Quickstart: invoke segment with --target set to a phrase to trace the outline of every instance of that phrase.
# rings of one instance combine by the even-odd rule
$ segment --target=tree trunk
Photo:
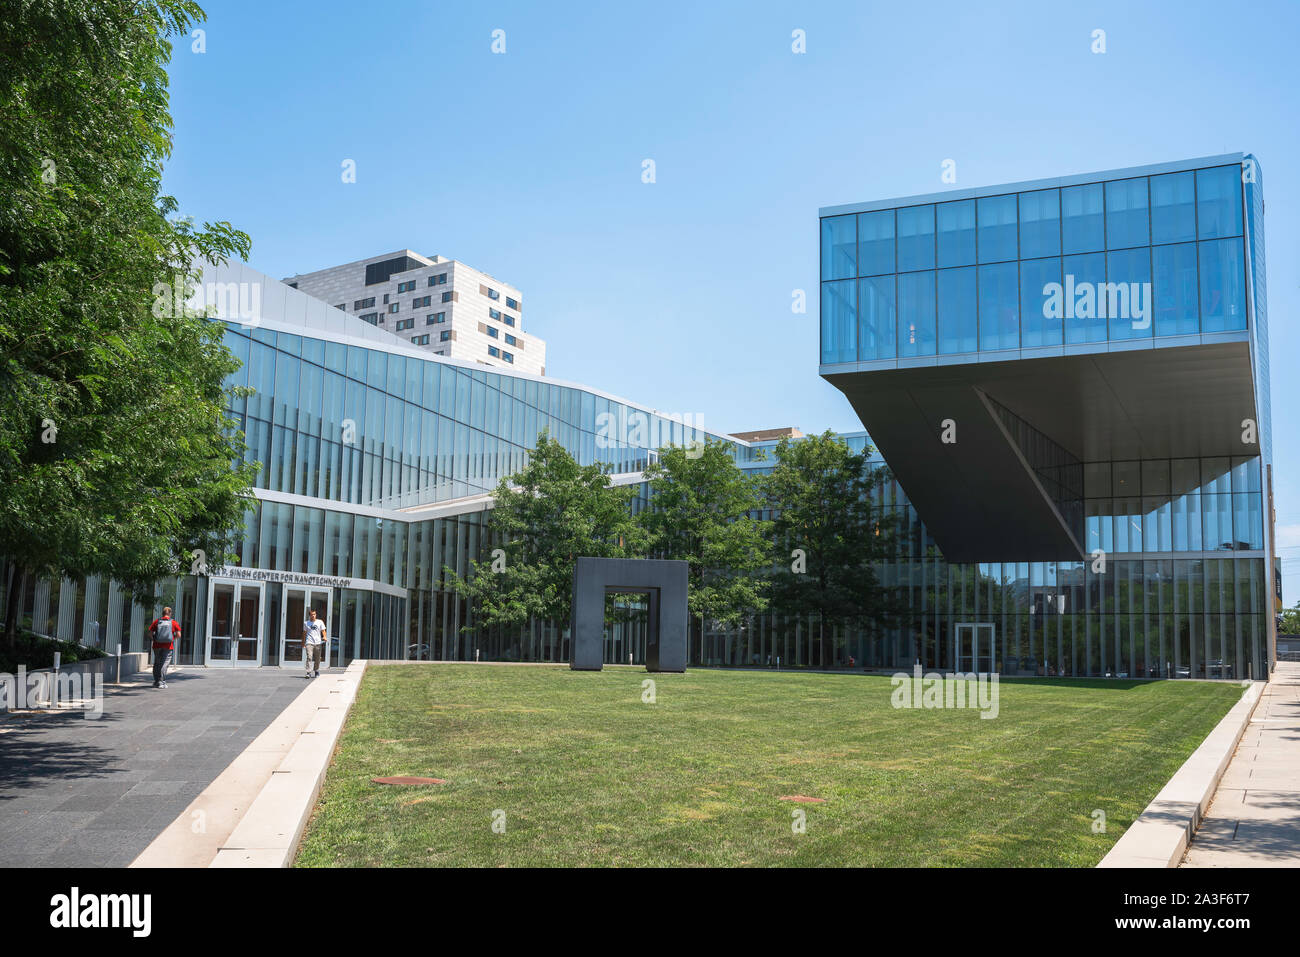
[[[25,590],[25,585],[27,574],[27,568],[14,565],[12,569],[6,602],[4,628],[4,635],[7,647],[12,651],[15,645],[18,615],[18,608]]]

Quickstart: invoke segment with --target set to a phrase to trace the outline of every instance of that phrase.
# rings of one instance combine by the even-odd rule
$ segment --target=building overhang
[[[929,358],[924,366],[867,369],[824,366],[821,375],[844,393],[947,559],[956,562],[1080,560],[1080,522],[1045,485],[1035,457],[1059,449],[1076,462],[1134,459],[1258,455],[1258,427],[1253,445],[1243,441],[1246,420],[1258,423],[1249,345],[1243,332],[1232,341],[1105,351],[1001,360],[987,353],[956,362],[953,357]],[[1007,425],[998,405],[1048,440],[1027,442]]]

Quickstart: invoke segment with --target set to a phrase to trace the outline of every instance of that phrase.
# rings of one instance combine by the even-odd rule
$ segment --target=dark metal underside
[[[1255,455],[1260,446],[1242,444],[1242,420],[1257,420],[1248,344],[1219,344],[825,375],[848,399],[945,556],[951,562],[1077,560],[1083,557],[1077,521],[1070,521],[1036,473],[1029,452],[1012,436],[995,406],[1001,405],[1081,462],[1172,457]],[[956,424],[956,443],[941,442],[944,419]]]

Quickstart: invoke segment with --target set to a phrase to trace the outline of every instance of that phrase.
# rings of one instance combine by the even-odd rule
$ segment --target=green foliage
[[[767,579],[754,573],[770,564],[770,522],[753,519],[748,513],[764,507],[757,480],[747,475],[736,465],[728,443],[711,440],[691,448],[669,447],[660,451],[659,460],[644,471],[652,493],[650,507],[638,516],[649,536],[650,552],[658,557],[689,562],[690,571],[688,604],[691,616],[734,627],[748,614],[761,613],[767,606]]]
[[[106,657],[107,653],[101,649],[84,646],[75,641],[65,641],[43,637],[29,632],[19,632],[16,640],[10,648],[0,649],[0,674],[15,674],[20,665],[30,670],[52,667],[54,652],[60,653],[62,665]]]
[[[144,596],[161,576],[190,564],[191,549],[201,549],[218,565],[241,522],[253,468],[231,468],[243,453],[242,438],[225,415],[224,380],[239,364],[221,342],[221,327],[196,316],[154,309],[154,287],[192,279],[191,262],[248,256],[248,238],[223,222],[196,227],[174,217],[177,201],[160,193],[162,165],[171,147],[166,65],[171,50],[167,36],[186,33],[203,12],[188,0],[103,0],[85,5],[34,0],[0,6],[0,551],[27,574],[110,574]]]
[[[828,432],[794,441],[783,439],[776,448],[776,465],[765,484],[769,505],[776,510],[775,537],[781,562],[773,579],[772,602],[778,613],[793,617],[812,615],[826,627],[884,625],[895,619],[900,610],[892,591],[881,586],[876,572],[880,563],[894,553],[894,521],[872,507],[871,495],[887,478],[883,467],[872,467],[868,460],[869,450],[854,454],[845,442]],[[791,553],[801,549],[803,566],[798,556]]]
[[[1294,607],[1285,609],[1280,616],[1277,630],[1279,634],[1292,635],[1300,635],[1300,601]]]
[[[605,467],[595,464],[581,467],[561,444],[542,431],[524,469],[498,484],[489,523],[490,536],[503,556],[472,562],[470,573],[463,579],[450,568],[445,569],[448,586],[471,599],[478,611],[477,626],[523,626],[531,618],[564,626],[570,620],[573,565],[576,557],[628,557],[643,553],[645,536],[630,512],[634,487],[612,487]]]

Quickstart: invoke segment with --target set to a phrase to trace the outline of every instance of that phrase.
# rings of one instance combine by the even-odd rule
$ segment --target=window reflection
[[[895,211],[891,209],[860,214],[858,218],[859,262],[859,275],[870,276],[891,273],[895,270]]]
[[[1187,171],[1150,177],[1151,205],[1151,241],[1156,244],[1181,243],[1196,239],[1195,181],[1193,172]]]
[[[996,288],[975,293],[979,348],[1007,348],[1013,312],[1020,331],[1018,346],[1033,347],[1245,330],[1247,320],[1240,168],[1231,165],[1218,167],[867,212],[856,216],[857,245],[850,255],[846,217],[827,217],[823,222],[823,253],[845,247],[841,262],[823,261],[823,280],[845,277],[852,259],[861,277],[929,270],[959,270],[972,265],[1019,261],[1017,301],[1005,297],[1002,281],[1009,271],[980,270],[976,287],[987,279]],[[967,272],[936,273],[936,352],[951,355],[967,350],[971,288]],[[926,354],[923,339],[931,318],[931,304],[912,294],[923,280],[897,285],[897,356]],[[1044,286],[1061,284],[1055,314],[1043,315]],[[839,339],[828,353],[848,355],[841,321],[827,326]],[[881,348],[863,343],[856,354],[887,358]],[[1136,287],[1142,309],[1117,312],[1112,307],[1130,305]],[[922,311],[913,317],[902,304],[905,298]],[[875,320],[859,317],[864,329]],[[1124,293],[1107,284],[1124,284]]]
[[[900,274],[898,278],[898,355],[905,358],[936,354],[936,284],[934,271]]]
[[[1069,187],[1061,189],[1062,219],[1062,251],[1066,254],[1071,254],[1098,251],[1105,248],[1104,193],[1103,183]]]
[[[1199,243],[1200,291],[1201,321],[1203,333],[1242,330],[1246,329],[1245,302],[1244,255],[1240,240],[1228,239]]]
[[[1226,166],[1196,171],[1198,236],[1202,240],[1242,235],[1241,170],[1239,166]]]
[[[952,269],[942,269],[938,271],[938,308],[939,354],[976,352],[977,330],[976,271],[973,267]]]
[[[935,268],[935,206],[903,207],[897,210],[897,248],[898,268],[900,272]]]
[[[974,200],[957,201],[937,204],[937,263],[939,267],[963,266],[974,264],[976,259],[975,238],[976,213]]]
[[[896,355],[895,340],[896,316],[895,301],[895,277],[891,275],[860,280],[859,304],[859,359],[866,360],[892,358]]]
[[[1063,316],[1049,314],[1049,285],[1062,283],[1061,260],[1058,256],[1052,258],[1022,261],[1020,265],[1021,299],[1021,345],[1027,348],[1062,344],[1063,339]]]
[[[857,275],[856,265],[857,247],[857,224],[855,216],[847,215],[822,219],[822,233],[821,237],[822,263],[821,275],[824,280],[853,278]]]
[[[979,307],[979,347],[983,350],[1014,349],[1020,346],[1018,271],[1016,262],[979,266],[978,283]]]
[[[1105,244],[1109,250],[1149,244],[1150,239],[1148,219],[1148,180],[1144,177],[1105,182],[1106,232]]]

